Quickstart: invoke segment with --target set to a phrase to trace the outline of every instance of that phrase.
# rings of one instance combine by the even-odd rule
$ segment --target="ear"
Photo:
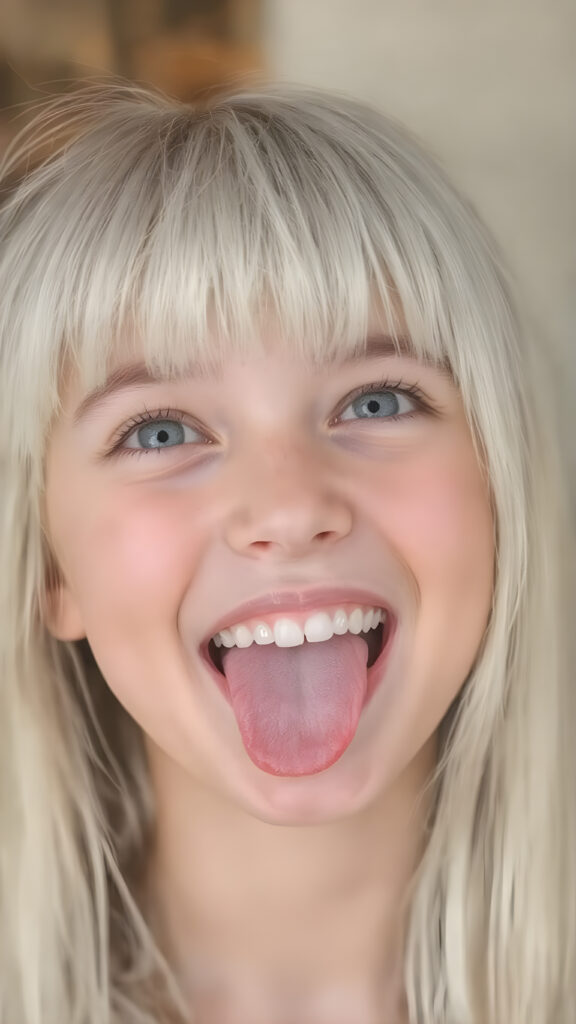
[[[83,639],[86,635],[80,609],[68,585],[61,581],[50,585],[44,596],[42,604],[42,618],[45,626],[55,639],[69,641]]]

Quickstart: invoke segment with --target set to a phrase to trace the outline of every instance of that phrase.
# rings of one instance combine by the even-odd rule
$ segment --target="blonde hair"
[[[0,532],[0,904],[0,1020],[5,1024],[160,1024],[185,1017],[170,972],[155,944],[138,885],[155,820],[140,732],[106,687],[85,641],[57,642],[43,625],[43,601],[59,575],[43,525],[44,461],[51,425],[58,414],[63,366],[74,364],[88,387],[102,382],[120,338],[139,337],[148,366],[165,372],[222,361],[228,351],[255,348],[261,317],[273,312],[291,349],[320,359],[361,347],[375,298],[389,324],[400,306],[416,349],[451,364],[491,485],[498,547],[492,614],[474,669],[444,723],[428,843],[413,886],[405,961],[406,992],[412,1024],[566,1024],[574,1018],[576,839],[573,799],[574,766],[570,730],[576,720],[569,670],[567,608],[570,537],[544,362],[512,308],[499,256],[476,217],[418,145],[396,123],[350,99],[292,87],[261,88],[212,99],[192,107],[134,86],[87,86],[45,105],[5,158],[0,225],[0,451],[3,486]]]

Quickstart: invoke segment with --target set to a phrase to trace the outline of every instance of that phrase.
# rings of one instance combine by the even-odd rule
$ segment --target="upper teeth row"
[[[338,609],[335,613],[319,612],[312,615],[305,621],[303,629],[297,622],[289,618],[278,619],[273,627],[263,622],[257,624],[254,629],[250,629],[245,625],[241,624],[222,630],[213,637],[216,646],[230,648],[234,646],[241,648],[248,647],[255,643],[261,645],[274,643],[280,647],[290,647],[303,644],[305,639],[309,642],[318,642],[328,640],[334,635],[342,635],[348,632],[355,634],[366,632],[380,624],[386,618],[386,612],[379,608],[362,609],[358,607],[347,613],[342,609]]]

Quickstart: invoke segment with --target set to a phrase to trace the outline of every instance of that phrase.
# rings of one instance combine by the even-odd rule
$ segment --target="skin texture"
[[[392,1024],[405,1019],[400,968],[406,888],[421,853],[429,795],[422,792],[437,758],[436,729],[470,672],[487,624],[493,584],[493,528],[488,491],[456,387],[448,375],[407,356],[382,355],[315,370],[284,352],[271,335],[264,355],[228,364],[221,378],[197,377],[133,388],[117,394],[75,427],[71,417],[84,396],[73,374],[64,383],[62,413],[51,434],[47,457],[46,520],[49,537],[65,582],[52,595],[46,625],[60,640],[87,637],[107,683],[144,731],[158,809],[158,831],[150,868],[150,890],[157,909],[159,935],[203,1024],[350,1024]],[[276,777],[259,770],[246,754],[231,710],[199,657],[198,644],[226,614],[253,597],[319,585],[360,587],[374,591],[396,611],[397,627],[380,685],[362,714],[354,740],[336,763],[319,774],[297,778]],[[143,454],[103,456],[134,415],[171,408],[186,414],[186,443]],[[409,394],[401,399],[400,418],[366,418],[366,403],[352,407],[353,391],[377,381],[417,389],[435,412],[427,412]],[[123,443],[133,449],[149,444],[140,424]]]

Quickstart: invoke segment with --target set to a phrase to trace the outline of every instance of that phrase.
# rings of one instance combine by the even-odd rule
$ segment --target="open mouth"
[[[359,635],[367,643],[368,651],[367,669],[371,668],[379,658],[387,644],[391,631],[391,617],[389,614],[385,621],[367,632]],[[225,678],[223,667],[224,658],[228,649],[224,647],[217,647],[213,640],[210,640],[207,647],[207,654],[211,662],[218,672]],[[308,645],[309,641],[304,640],[304,645]],[[314,643],[315,647],[320,645]]]
[[[223,630],[201,645],[200,653],[218,688],[232,709],[245,751],[258,769],[273,775],[291,777],[313,775],[323,771],[339,760],[354,739],[363,710],[385,678],[387,661],[397,626],[396,616],[388,609],[375,608],[371,627],[356,633],[358,617],[351,624],[352,628],[324,640],[305,639],[296,644],[282,643],[285,638],[278,629],[278,641],[254,642],[244,650],[229,642],[232,637]],[[364,652],[360,640],[366,645]]]

